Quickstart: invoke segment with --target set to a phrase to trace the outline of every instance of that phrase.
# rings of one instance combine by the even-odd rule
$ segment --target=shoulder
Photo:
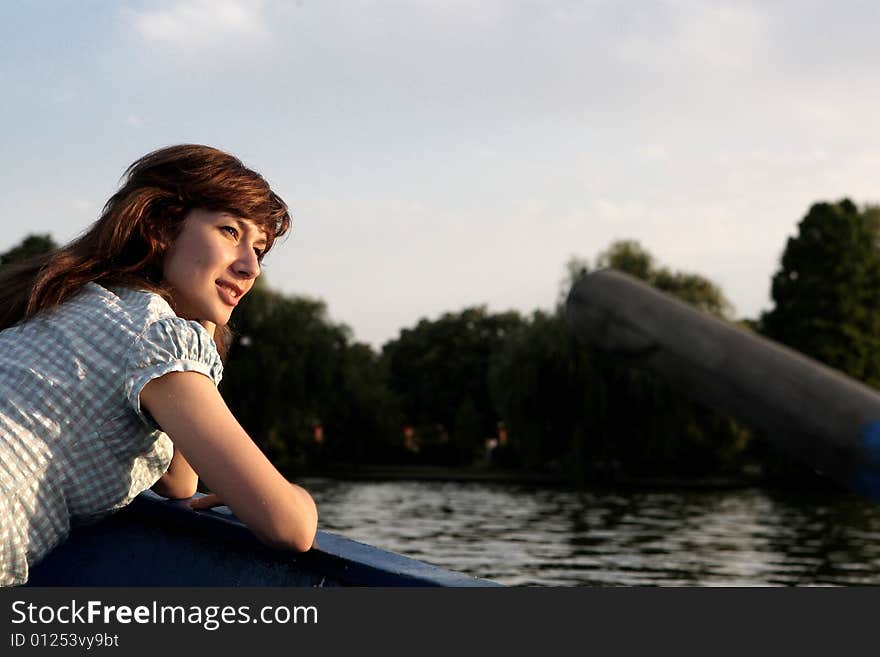
[[[4,337],[15,332],[15,339],[25,342],[48,341],[73,347],[90,346],[128,345],[153,323],[163,319],[177,317],[169,305],[160,295],[148,291],[123,288],[110,288],[94,283],[87,283],[68,299],[3,332]]]
[[[216,345],[207,330],[197,322],[179,317],[162,296],[153,292],[137,289],[116,287],[110,288],[94,285],[95,289],[86,293],[98,295],[102,303],[113,310],[135,336],[135,347],[143,349],[143,345],[149,345],[177,353],[212,361],[219,358],[216,353]]]
[[[165,300],[159,295],[148,291],[117,287],[107,287],[94,283],[87,283],[72,297],[42,316],[38,316],[28,329],[35,339],[47,336],[70,347],[75,351],[89,352],[97,350],[109,358],[118,358],[125,353],[156,323],[179,319]]]
[[[120,287],[107,287],[94,283],[87,283],[70,299],[54,309],[51,315],[51,322],[77,332],[92,332],[116,334],[121,338],[126,335],[133,339],[140,335],[152,324],[160,320],[177,317],[166,300],[156,293],[143,290]]]
[[[218,384],[222,377],[223,366],[213,338],[203,326],[195,321],[179,317],[173,311],[165,299],[154,293],[141,290],[125,289],[112,289],[111,293],[117,296],[120,307],[130,321],[135,337],[125,359],[127,376],[133,380],[140,379],[148,380],[172,371],[196,370],[206,375]]]
[[[86,303],[99,305],[116,314],[133,326],[140,326],[145,327],[157,320],[176,317],[176,315],[166,300],[158,294],[146,290],[120,287],[105,287],[94,283],[90,283],[83,287],[82,294]]]
[[[168,302],[158,294],[144,290],[120,287],[106,287],[97,283],[89,282],[84,285],[71,298],[49,311],[49,315],[68,314],[76,314],[88,311],[103,314],[116,314],[132,320],[143,317],[152,320],[175,315]]]

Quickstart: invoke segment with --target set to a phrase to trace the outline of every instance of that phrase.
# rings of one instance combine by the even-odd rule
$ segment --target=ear
[[[147,227],[146,236],[150,243],[151,250],[155,253],[163,256],[174,242],[174,231],[166,220],[158,222],[153,222]]]
[[[166,255],[171,245],[171,241],[167,239],[155,226],[144,226],[142,230],[143,238],[145,245],[146,253],[144,258],[145,272],[148,278],[157,285],[161,283],[163,276],[164,263]]]
[[[174,200],[162,199],[157,201],[144,224],[145,237],[149,240],[153,252],[163,254],[173,244],[181,230],[188,214],[187,209]]]

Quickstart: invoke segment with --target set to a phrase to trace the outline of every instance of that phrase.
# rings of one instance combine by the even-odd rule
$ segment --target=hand
[[[211,493],[200,497],[195,497],[189,500],[186,504],[191,508],[197,510],[210,509],[219,506],[224,506],[225,503],[217,494]]]

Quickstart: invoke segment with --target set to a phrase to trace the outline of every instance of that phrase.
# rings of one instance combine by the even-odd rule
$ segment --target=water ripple
[[[839,586],[880,584],[880,506],[853,496],[823,498],[773,494],[753,489],[728,491],[682,491],[582,492],[497,484],[434,482],[368,482],[313,479],[302,482],[313,493],[321,513],[321,528],[447,568],[515,586]]]

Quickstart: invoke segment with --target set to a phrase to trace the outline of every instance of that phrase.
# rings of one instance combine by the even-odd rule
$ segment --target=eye
[[[265,253],[265,250],[260,248],[254,248],[254,251],[257,257],[258,260],[261,264]]]
[[[221,231],[227,232],[232,238],[237,240],[239,235],[239,230],[235,227],[230,225],[226,225],[221,227]]]

